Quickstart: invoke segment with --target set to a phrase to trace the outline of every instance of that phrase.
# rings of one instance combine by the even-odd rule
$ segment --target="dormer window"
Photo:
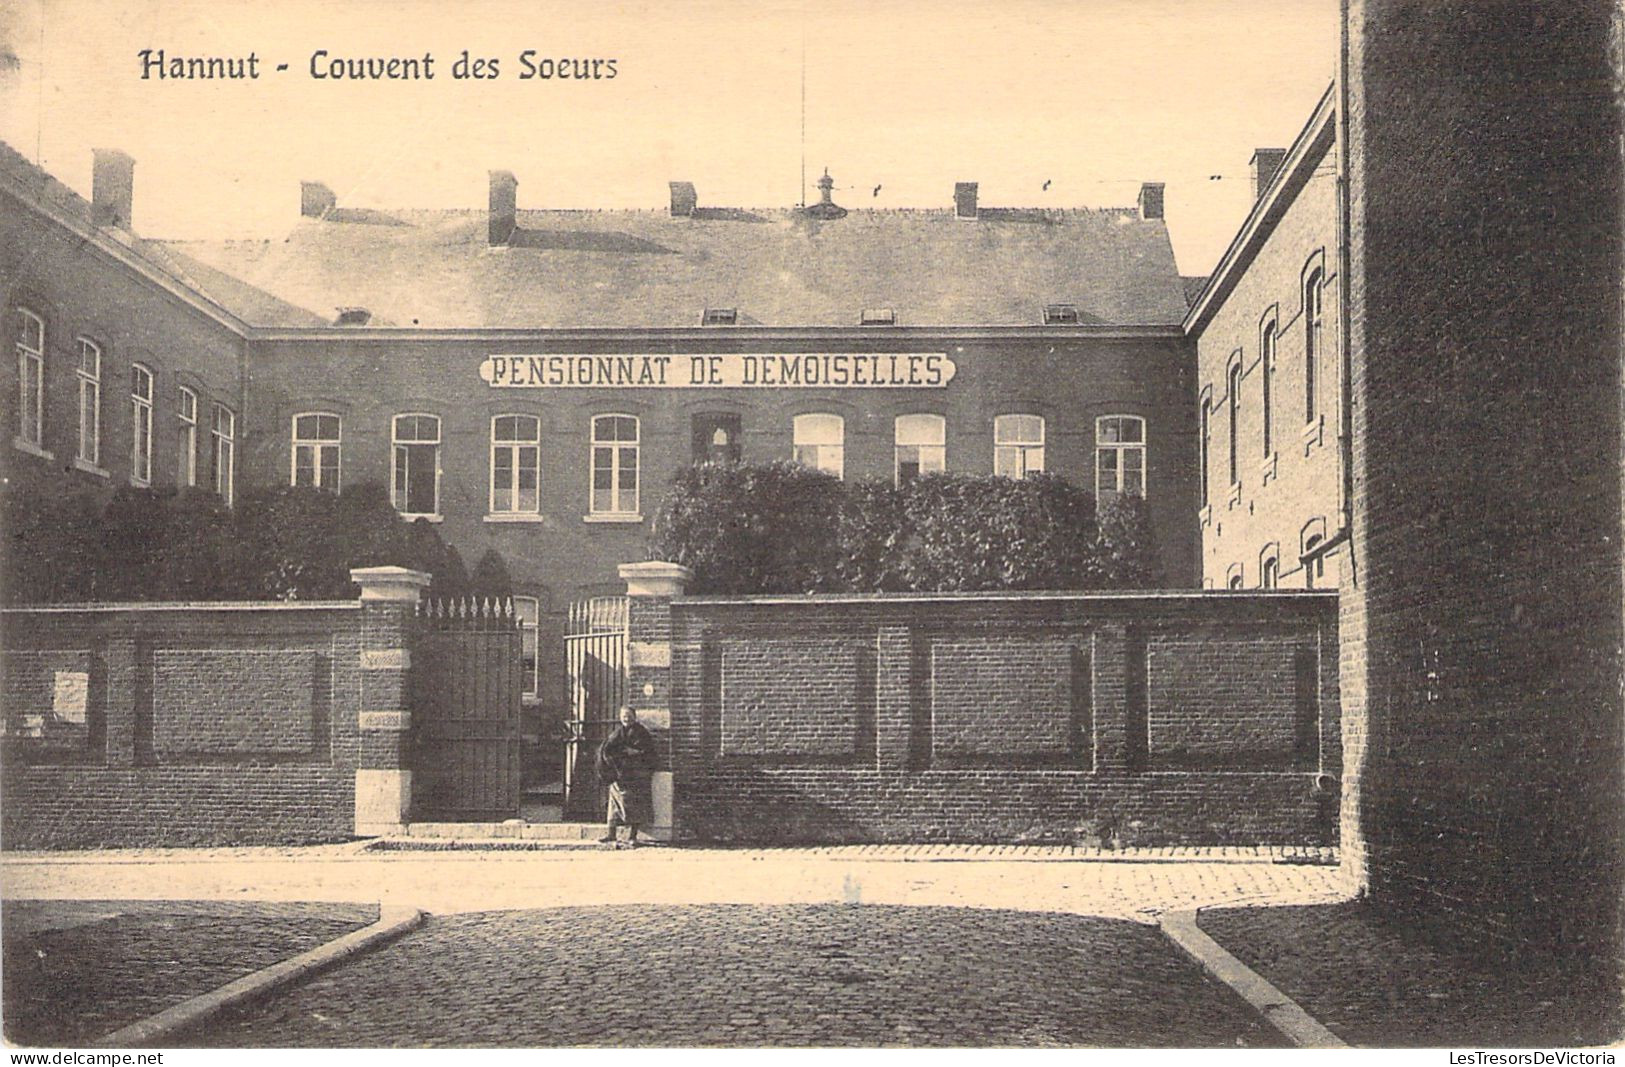
[[[869,308],[861,310],[860,319],[860,325],[867,326],[889,326],[896,325],[896,315],[894,309],[888,308]]]
[[[1045,306],[1043,314],[1044,325],[1077,325],[1081,322],[1078,309],[1075,305],[1067,304],[1051,304]]]
[[[717,326],[736,325],[738,320],[738,312],[736,308],[708,308],[703,311],[701,326]]]

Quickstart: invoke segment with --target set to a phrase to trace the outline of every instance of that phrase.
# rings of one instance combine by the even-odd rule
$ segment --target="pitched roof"
[[[672,217],[668,211],[520,211],[509,247],[490,248],[484,211],[331,212],[326,219],[303,218],[283,241],[183,241],[164,244],[199,285],[254,326],[277,327],[330,323],[338,306],[366,307],[375,325],[433,328],[652,328],[697,326],[704,307],[736,308],[740,325],[855,326],[863,308],[893,308],[901,325],[1038,325],[1045,304],[1074,304],[1083,322],[1128,325],[1177,325],[1188,308],[1164,221],[1143,219],[1132,209],[1069,210],[983,208],[975,221],[957,219],[951,210],[850,211],[844,218],[819,222],[794,209],[750,210],[699,208],[693,217]]]

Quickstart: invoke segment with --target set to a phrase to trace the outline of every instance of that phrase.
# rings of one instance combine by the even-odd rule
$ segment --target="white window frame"
[[[512,598],[521,636],[522,697],[534,699],[539,696],[539,622],[540,598],[532,596],[516,595]]]
[[[301,452],[310,452],[312,480],[309,484],[313,487],[334,492],[339,492],[342,484],[342,418],[338,413],[327,411],[307,411],[292,415],[290,422],[290,486],[298,486],[299,459]],[[299,424],[302,419],[329,419],[333,419],[337,427],[336,435],[330,438],[321,436],[308,437],[300,435]],[[324,453],[328,448],[334,451],[333,484],[328,485],[324,474]]]
[[[830,412],[806,412],[792,417],[792,460],[804,466],[830,474],[839,480],[844,480],[844,443],[845,421],[843,416]]]
[[[43,317],[24,307],[17,307],[15,311],[20,320],[15,346],[18,360],[19,386],[19,397],[17,442],[37,450],[43,450],[45,357],[47,342],[45,323]],[[29,332],[36,334],[30,344]]]
[[[512,412],[492,416],[490,426],[490,451],[488,513],[497,516],[539,516],[541,499],[540,474],[540,449],[541,421],[538,416]],[[526,449],[531,450],[531,468],[535,473],[534,506],[529,508],[519,508],[519,500],[523,454]],[[509,484],[503,488],[510,494],[509,507],[497,509],[497,460],[499,453],[507,453],[509,460]],[[497,439],[498,423],[509,419],[524,420],[534,428],[533,436]]]
[[[433,412],[399,412],[391,418],[391,501],[398,513],[407,518],[423,518],[437,520],[441,517],[439,496],[442,476],[441,452],[444,432],[442,418]],[[432,508],[427,511],[407,508],[412,473],[411,448],[432,447],[434,474]],[[400,420],[408,418],[418,420],[433,419],[434,433],[432,438],[420,436],[405,439],[401,435]],[[421,422],[413,428],[422,431]]]
[[[590,516],[603,517],[634,517],[641,514],[641,421],[638,416],[619,412],[593,414],[590,425],[589,478],[588,491]],[[631,441],[598,437],[600,422],[614,419],[630,419],[634,433]],[[609,507],[602,507],[597,486],[598,459],[601,448],[610,452],[611,485],[607,490]],[[631,452],[634,483],[630,509],[614,507],[620,500],[622,491],[621,476],[624,469],[623,457],[626,452]]]
[[[1096,417],[1095,480],[1096,493],[1109,492],[1138,496],[1142,499],[1148,498],[1149,488],[1147,425],[1144,416],[1129,414],[1109,414]],[[1119,430],[1119,440],[1110,442],[1104,440],[1106,426],[1113,421],[1120,421],[1138,426],[1138,439],[1133,441],[1123,440]],[[1139,458],[1140,487],[1136,494],[1123,489],[1127,454],[1137,453]],[[1115,475],[1115,487],[1102,487],[1103,458],[1106,453],[1114,453]]]
[[[177,482],[180,487],[196,487],[197,476],[198,394],[187,386],[180,386],[178,392],[177,417],[180,424]]]
[[[895,416],[894,422],[894,485],[900,486],[904,483],[901,475],[904,449],[913,449],[918,476],[946,472],[946,418],[941,414],[918,412]],[[908,436],[922,439],[904,441],[904,424],[911,427],[934,428],[935,434],[911,432]],[[928,464],[928,457],[934,461],[934,465]]]
[[[215,490],[229,508],[234,502],[235,446],[235,412],[226,405],[216,402],[213,407],[211,434],[213,449],[213,473]]]
[[[76,341],[78,352],[77,374],[79,402],[79,431],[77,461],[80,465],[99,469],[101,434],[101,389],[102,349],[97,343],[82,335]]]
[[[131,463],[130,480],[132,485],[144,487],[151,485],[153,469],[153,401],[155,393],[155,376],[151,368],[141,363],[131,364]]]
[[[1029,412],[1015,412],[994,416],[994,473],[1019,480],[1045,470],[1045,446],[1047,430],[1045,417]],[[1026,419],[1037,423],[1037,438],[1015,435],[1006,440],[1006,428],[1022,425]],[[1002,468],[1005,459],[1013,465],[1013,472]]]

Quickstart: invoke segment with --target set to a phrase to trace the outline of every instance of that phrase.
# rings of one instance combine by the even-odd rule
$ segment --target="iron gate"
[[[522,678],[520,632],[512,601],[463,599],[422,601],[418,606],[411,667],[412,709],[413,819],[420,821],[499,821],[519,817],[521,798],[520,757],[520,705]]]
[[[627,700],[626,654],[628,633],[628,599],[621,596],[586,599],[570,604],[565,642],[567,656],[570,718],[565,763],[564,819],[572,821],[591,821],[603,817],[607,790],[596,780],[595,759],[597,751],[617,723],[619,709]]]

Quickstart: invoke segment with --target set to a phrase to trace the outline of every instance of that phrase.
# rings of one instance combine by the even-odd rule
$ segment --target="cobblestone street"
[[[1253,1046],[1278,1044],[1278,1038],[1229,991],[1205,978],[1151,927],[1121,921],[1007,911],[826,905],[818,906],[628,906],[466,914],[430,920],[422,930],[197,1034],[178,1035],[177,1046],[437,1046],[614,1045],[931,1046],[960,1045]]]

